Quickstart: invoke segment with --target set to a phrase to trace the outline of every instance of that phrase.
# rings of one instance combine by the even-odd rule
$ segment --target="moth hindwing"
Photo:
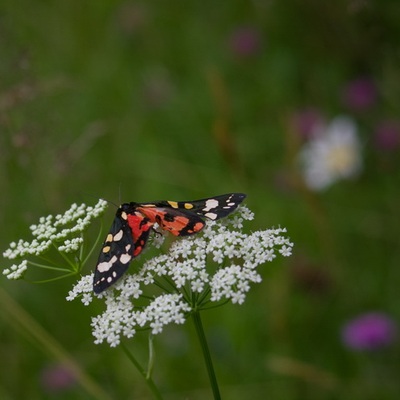
[[[102,247],[94,273],[93,287],[94,293],[100,293],[112,285],[124,274],[133,258],[137,257],[145,247],[152,227],[157,223],[160,229],[171,233],[175,236],[185,236],[195,234],[203,229],[206,219],[217,220],[226,216],[233,212],[247,195],[240,193],[232,193],[193,201],[162,201],[150,203],[124,203],[118,209],[112,225]]]

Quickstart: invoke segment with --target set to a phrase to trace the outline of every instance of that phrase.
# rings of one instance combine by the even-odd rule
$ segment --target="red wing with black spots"
[[[152,222],[158,224],[160,229],[167,231],[176,236],[186,236],[194,234],[200,231],[205,225],[204,220],[199,216],[189,211],[182,211],[178,209],[161,207],[138,207],[137,209]]]
[[[94,274],[93,289],[95,293],[100,293],[112,285],[124,274],[133,258],[137,257],[142,251],[146,244],[153,225],[157,223],[160,229],[169,232],[175,236],[186,236],[194,234],[202,230],[205,225],[205,219],[217,220],[226,216],[233,212],[245,198],[246,194],[238,193],[232,193],[193,201],[163,201],[151,203],[137,203],[133,202],[122,204],[118,209],[114,221],[102,247]]]

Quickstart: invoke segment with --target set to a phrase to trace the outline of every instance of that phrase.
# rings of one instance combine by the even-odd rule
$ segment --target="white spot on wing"
[[[204,214],[205,216],[206,217],[212,220],[215,220],[217,218],[217,214],[209,212],[210,213],[206,213]]]
[[[106,262],[102,262],[97,265],[97,271],[99,271],[101,273],[107,272],[117,260],[117,257],[115,256],[113,256],[110,261]]]
[[[122,236],[123,238],[123,233],[122,228],[120,231],[113,236],[113,241],[117,241],[121,240]]]
[[[127,254],[122,254],[120,257],[120,261],[122,264],[126,264],[132,259],[131,255]]]
[[[218,207],[219,203],[217,200],[213,199],[208,199],[205,204],[205,208],[204,206],[203,211],[209,211],[214,208]]]

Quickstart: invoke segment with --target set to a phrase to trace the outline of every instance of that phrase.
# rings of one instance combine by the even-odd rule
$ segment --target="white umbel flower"
[[[280,255],[290,257],[293,245],[285,235],[286,229],[280,228],[258,231],[249,234],[242,231],[243,221],[254,219],[254,214],[242,205],[234,216],[225,218],[220,224],[210,220],[201,233],[176,240],[170,247],[168,252],[147,260],[134,274],[126,274],[113,288],[102,293],[98,297],[105,300],[107,310],[92,319],[92,326],[95,343],[107,342],[111,346],[117,346],[122,337],[132,337],[138,329],[150,329],[153,334],[161,333],[164,327],[169,324],[182,324],[191,312],[230,301],[235,304],[243,304],[252,284],[261,282],[262,278],[258,267]],[[94,298],[88,295],[92,290],[92,274],[82,278],[69,294],[68,301],[80,297],[85,306]],[[135,272],[135,265],[130,266]]]
[[[30,226],[31,233],[34,238],[30,241],[20,239],[19,241],[10,243],[9,248],[3,252],[3,257],[11,260],[18,259],[22,259],[20,264],[6,269],[2,273],[10,279],[20,279],[34,257],[38,257],[47,252],[51,247],[55,247],[59,252],[67,254],[77,252],[83,243],[82,233],[87,229],[91,222],[102,214],[109,204],[101,198],[95,206],[88,206],[85,204],[78,205],[74,203],[65,213],[54,216],[50,215],[40,218],[38,223]]]

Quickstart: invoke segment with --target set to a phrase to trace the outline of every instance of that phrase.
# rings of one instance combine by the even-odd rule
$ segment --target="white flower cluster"
[[[20,279],[23,275],[27,268],[27,260],[23,260],[19,265],[15,264],[11,266],[11,267],[4,270],[3,269],[3,274],[7,276],[8,279],[12,280],[16,280]]]
[[[336,117],[328,126],[318,126],[313,134],[313,138],[304,146],[300,154],[300,161],[303,169],[303,173],[305,182],[310,189],[317,190],[322,190],[329,186],[338,180],[351,178],[357,175],[360,171],[362,166],[361,149],[360,143],[357,134],[357,128],[353,120],[347,117]]]
[[[242,205],[234,215],[217,222],[209,221],[200,234],[176,240],[171,246],[167,254],[157,256],[145,262],[138,273],[132,275],[128,275],[115,285],[115,290],[108,290],[98,297],[105,297],[107,308],[104,313],[92,319],[92,325],[96,343],[107,342],[112,346],[118,345],[122,336],[132,337],[138,328],[148,328],[155,334],[160,333],[165,325],[172,323],[182,324],[191,310],[205,308],[212,302],[220,303],[228,301],[243,304],[251,283],[261,282],[261,276],[257,270],[258,266],[274,259],[278,253],[284,256],[291,255],[293,244],[283,235],[287,231],[281,228],[258,231],[248,234],[241,231],[243,221],[253,219],[254,214]],[[86,305],[92,300],[92,276],[82,278],[69,293],[67,300],[72,300],[82,295],[82,302]],[[152,299],[148,305],[149,296],[142,296],[148,285],[152,286]],[[155,287],[160,295],[154,295]]]
[[[106,208],[108,204],[105,200],[100,199],[95,206],[88,206],[84,204],[79,205],[73,204],[65,213],[54,216],[41,217],[38,224],[29,227],[34,238],[30,242],[21,239],[17,242],[12,242],[7,250],[3,251],[3,258],[14,259],[40,255],[47,251],[54,244],[60,252],[71,253],[78,250],[84,239],[79,236],[90,224],[93,220],[102,214]],[[25,259],[18,265],[14,265],[10,268],[2,272],[10,279],[16,279],[20,278],[27,267],[27,260]]]

